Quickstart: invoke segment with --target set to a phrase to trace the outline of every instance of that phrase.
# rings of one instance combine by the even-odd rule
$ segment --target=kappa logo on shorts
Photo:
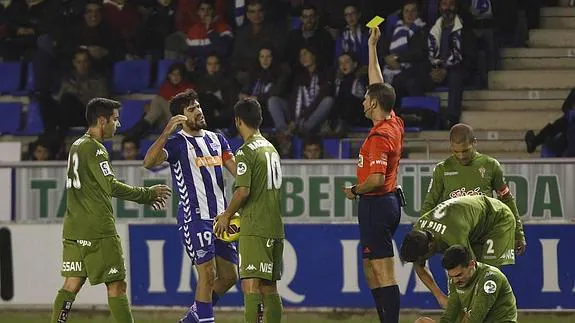
[[[91,241],[83,240],[76,240],[76,242],[80,245],[84,247],[88,247],[92,245]]]
[[[114,267],[113,267],[109,270],[108,275],[118,274],[116,273],[120,272]]]

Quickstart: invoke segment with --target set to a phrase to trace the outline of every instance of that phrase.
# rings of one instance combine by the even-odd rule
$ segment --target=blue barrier
[[[315,224],[286,224],[287,240],[284,253],[284,273],[279,285],[285,306],[299,307],[371,308],[373,303],[370,292],[364,282],[360,256],[357,226],[348,224],[319,225]],[[575,243],[575,225],[526,225],[526,231],[528,246],[526,255],[518,257],[515,265],[503,267],[516,294],[519,309],[575,309],[575,261],[572,255],[572,247]],[[189,260],[183,251],[176,225],[129,225],[129,241],[132,303],[138,306],[188,306],[193,300],[193,289],[195,279]],[[437,303],[421,282],[416,282],[412,264],[402,264],[396,260],[396,274],[402,296],[401,303],[402,308],[438,309]],[[221,298],[219,306],[242,306],[244,300],[237,284],[235,289]],[[440,265],[440,258],[436,256],[430,260],[430,267],[440,287],[446,289],[446,276]],[[400,225],[395,240],[398,246],[404,235],[410,229],[410,225]]]

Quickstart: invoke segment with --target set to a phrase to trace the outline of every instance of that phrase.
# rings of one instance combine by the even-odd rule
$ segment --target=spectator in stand
[[[575,110],[575,88],[573,88],[568,96],[565,100],[562,106],[563,116],[552,123],[547,124],[537,135],[531,130],[527,131],[525,138],[528,153],[533,153],[539,145],[546,144],[549,150],[550,150],[558,156],[563,156],[567,146],[567,136],[566,134],[568,126],[568,121],[567,117],[571,110]]]
[[[46,161],[54,159],[51,152],[51,143],[44,137],[39,137],[36,141],[29,144],[28,149],[29,156],[28,160],[42,161]]]
[[[232,68],[237,80],[241,83],[245,83],[249,67],[249,62],[253,62],[257,59],[259,49],[266,44],[272,44],[277,53],[283,53],[284,49],[285,35],[283,31],[279,30],[276,26],[269,22],[265,21],[265,11],[261,1],[257,0],[248,0],[246,5],[247,9],[246,15],[249,23],[238,29],[234,46],[232,57]]]
[[[293,68],[299,64],[299,52],[301,48],[310,45],[310,44],[318,47],[318,60],[325,62],[333,62],[334,46],[334,41],[331,35],[324,28],[320,28],[318,12],[316,6],[305,4],[301,9],[300,18],[302,22],[301,27],[290,31],[288,39],[288,44],[287,48],[288,52],[288,61]]]
[[[349,4],[344,9],[344,16],[346,23],[345,28],[337,38],[335,44],[336,48],[335,53],[335,57],[338,58],[344,52],[352,52],[358,59],[360,65],[367,65],[368,61],[368,44],[369,32],[360,22],[361,14],[359,10],[359,7],[354,4]]]
[[[70,33],[63,38],[59,45],[59,53],[55,56],[68,60],[73,56],[77,48],[83,46],[87,48],[91,55],[92,59],[92,69],[100,71],[105,71],[111,69],[113,61],[122,59],[125,55],[125,49],[123,44],[117,36],[117,33],[112,30],[107,24],[102,21],[102,5],[96,0],[89,0],[85,6],[83,21],[71,28]]]
[[[180,63],[174,63],[169,68],[164,82],[161,86],[157,95],[153,97],[148,110],[145,114],[132,128],[127,131],[126,136],[136,139],[140,139],[144,136],[153,128],[162,130],[165,126],[172,116],[169,106],[169,101],[176,95],[189,89],[195,89],[194,85],[188,82],[185,78],[187,70],[184,64]]]
[[[187,43],[189,47],[189,52],[193,57],[197,58],[197,63],[201,65],[205,65],[205,60],[208,55],[213,52],[217,53],[219,57],[227,57],[230,51],[232,45],[233,39],[231,28],[219,17],[215,16],[212,1],[208,0],[201,0],[198,7],[197,14],[199,21],[193,25],[187,32]]]
[[[469,38],[470,34],[465,31],[462,20],[456,11],[456,4],[455,0],[440,0],[440,9],[441,15],[432,27],[428,37],[428,54],[431,69],[428,73],[427,70],[418,77],[412,77],[407,80],[404,87],[408,95],[413,96],[424,96],[426,91],[429,91],[443,85],[448,87],[448,104],[446,114],[444,118],[445,123],[444,127],[448,129],[453,125],[459,122],[463,90],[463,84],[465,77],[465,71],[463,49],[472,50],[471,46],[462,45],[463,43],[470,44]],[[474,66],[476,61],[470,57],[464,58]]]
[[[333,131],[335,136],[345,137],[350,126],[361,126],[370,127],[370,121],[364,117],[363,107],[362,104],[367,86],[367,75],[358,69],[359,63],[353,53],[342,53],[338,59],[338,68],[335,80],[335,95],[334,108],[332,116],[334,127]]]
[[[323,158],[323,147],[321,138],[316,136],[307,137],[304,141],[303,146],[303,159],[314,160]]]
[[[325,122],[332,110],[334,102],[333,93],[333,77],[330,71],[322,67],[316,60],[316,50],[311,45],[300,49],[300,66],[296,71],[294,77],[294,83],[291,96],[289,103],[279,99],[274,105],[270,104],[268,108],[273,118],[276,125],[276,131],[277,139],[280,149],[280,155],[287,158],[291,150],[291,137],[294,132],[306,136],[321,129],[322,134],[330,131],[329,126]],[[322,124],[327,125],[322,128]]]
[[[143,160],[143,156],[140,153],[140,140],[135,138],[127,137],[126,135],[122,141],[122,147],[121,156],[123,160]]]
[[[405,83],[420,74],[428,66],[427,55],[427,42],[428,30],[424,21],[419,16],[419,8],[417,0],[407,0],[404,3],[399,14],[399,19],[394,27],[391,34],[391,38],[387,37],[380,42],[381,52],[384,58],[380,60],[385,62],[383,73],[386,83],[392,84],[396,92],[396,112],[400,106],[401,98],[406,96],[405,89]]]
[[[62,143],[70,127],[78,126],[87,127],[85,116],[85,109],[88,102],[95,97],[108,97],[109,92],[105,78],[92,68],[92,59],[89,50],[81,48],[75,52],[73,60],[73,71],[66,77],[62,80],[60,89],[57,95],[57,101],[48,96],[41,97],[40,104],[44,121],[46,132],[52,135],[55,131],[57,143]]]
[[[104,20],[110,28],[118,34],[124,45],[126,52],[127,58],[138,58],[142,55],[141,46],[138,42],[137,32],[141,29],[141,25],[143,20],[137,7],[126,0],[103,0]]]
[[[197,14],[199,12],[197,11],[199,4],[202,0],[173,0],[176,1],[176,26],[179,31],[185,33],[196,23],[201,22]],[[230,0],[213,0],[213,6],[215,9],[215,16],[220,17],[225,20],[224,16],[227,17],[227,5]]]
[[[58,2],[50,0],[21,0],[19,1],[12,1],[6,8],[3,14],[5,21],[5,32],[7,36],[1,44],[0,55],[6,60],[11,60],[18,61],[23,58],[30,59],[38,46],[45,46],[38,42],[43,39],[39,36],[47,36],[54,37],[58,34],[60,25],[58,19]]]
[[[233,126],[233,113],[232,108],[238,96],[237,84],[233,80],[225,71],[222,67],[220,59],[218,55],[214,53],[207,57],[206,61],[205,74],[199,77],[196,83],[199,100],[201,106],[207,123],[210,129],[227,129]]]
[[[146,52],[150,53],[153,59],[157,60],[164,56],[164,47],[167,37],[175,32],[175,14],[176,16],[175,3],[173,0],[157,0],[154,4],[148,8],[148,12],[147,19],[139,36],[141,40],[143,48]]]
[[[251,97],[258,100],[268,114],[270,110],[277,111],[282,109],[277,107],[279,99],[285,103],[284,96],[287,94],[290,70],[278,61],[273,46],[269,45],[264,45],[259,51],[259,56],[252,69],[249,74],[247,82],[243,86],[239,95],[239,99],[243,99],[247,97]],[[264,124],[269,123],[269,118],[264,117]],[[275,124],[274,114],[270,115]],[[276,106],[270,109],[269,106]]]

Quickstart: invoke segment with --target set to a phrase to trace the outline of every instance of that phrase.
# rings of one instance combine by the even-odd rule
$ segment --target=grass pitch
[[[342,312],[320,313],[307,313],[285,312],[283,318],[282,323],[380,323],[376,314],[371,312],[363,313],[348,313]],[[0,310],[0,323],[37,323],[49,322],[51,314],[47,311],[14,311]],[[135,321],[138,323],[176,323],[183,313],[180,311],[135,311]],[[532,314],[520,314],[518,322],[523,323],[562,323],[575,322],[575,313],[558,313],[554,314],[546,313],[536,313]],[[113,319],[107,311],[91,311],[83,310],[81,311],[73,311],[68,319],[67,323],[113,323]],[[241,312],[216,312],[216,322],[221,323],[243,323]],[[401,316],[401,323],[412,323],[421,315],[404,312]],[[439,316],[430,314],[428,316],[435,319]]]

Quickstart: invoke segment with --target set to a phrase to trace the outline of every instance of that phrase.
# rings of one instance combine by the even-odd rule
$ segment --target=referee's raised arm
[[[369,84],[380,83],[384,83],[383,77],[379,63],[377,51],[377,46],[381,33],[379,27],[375,27],[370,29],[370,36],[368,42],[369,63],[368,64],[368,76]]]

